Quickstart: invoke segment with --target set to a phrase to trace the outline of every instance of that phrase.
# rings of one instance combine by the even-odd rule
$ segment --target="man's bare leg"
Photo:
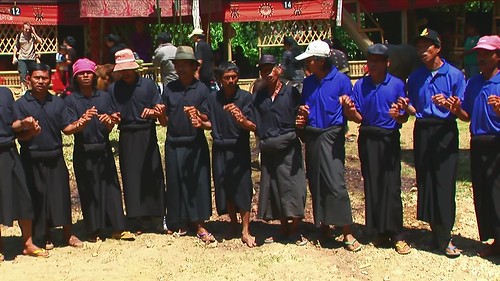
[[[249,210],[244,212],[240,213],[242,220],[242,234],[241,239],[247,246],[251,248],[255,246],[256,246],[255,239],[255,237],[251,235],[249,229],[250,218],[250,214]]]
[[[237,237],[239,231],[239,226],[237,216],[236,208],[234,202],[233,202],[229,200],[225,203],[227,204],[227,208],[228,214],[230,218],[230,225],[231,223],[229,234],[228,232],[228,237],[235,238],[233,237]]]
[[[33,244],[32,237],[32,221],[30,220],[19,220],[18,222],[21,229],[22,234],[23,248],[23,253],[24,255],[28,255],[40,257],[46,257],[50,256],[49,252],[46,251]]]

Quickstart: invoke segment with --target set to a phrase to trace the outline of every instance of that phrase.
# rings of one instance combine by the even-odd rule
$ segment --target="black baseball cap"
[[[389,52],[388,48],[384,45],[379,43],[369,46],[368,49],[367,54],[370,55],[381,55],[387,57],[385,58],[389,58]]]
[[[263,54],[265,55],[262,55],[259,61],[258,66],[259,70],[261,67],[261,66],[267,64],[276,65],[277,62],[275,56],[267,54]]]
[[[441,42],[439,34],[434,30],[426,28],[425,28],[416,39],[415,42],[416,43],[419,39],[423,38],[433,42],[433,44],[437,46],[437,47],[441,47]]]

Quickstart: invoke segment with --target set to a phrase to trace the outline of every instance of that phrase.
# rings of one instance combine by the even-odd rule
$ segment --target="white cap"
[[[302,60],[312,56],[325,57],[330,57],[330,49],[329,45],[325,42],[321,40],[317,40],[312,42],[307,47],[305,52],[295,57],[296,60]]]
[[[203,30],[199,28],[195,28],[188,37],[190,38],[195,35],[203,35]]]

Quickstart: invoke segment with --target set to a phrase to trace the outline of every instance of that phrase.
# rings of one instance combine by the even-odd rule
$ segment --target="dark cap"
[[[163,32],[156,35],[156,40],[161,42],[170,43],[172,39],[171,35],[167,32]]]
[[[258,65],[259,69],[262,65],[269,64],[276,65],[276,58],[272,55],[271,55],[266,54],[262,55],[259,61]]]
[[[438,46],[439,48],[441,45],[441,41],[439,35],[436,31],[431,29],[425,28],[416,39],[415,42],[422,38],[432,41],[434,45]]]
[[[379,43],[369,46],[368,49],[367,54],[370,55],[381,55],[386,57],[387,59],[389,56],[389,52],[388,48],[384,45]]]

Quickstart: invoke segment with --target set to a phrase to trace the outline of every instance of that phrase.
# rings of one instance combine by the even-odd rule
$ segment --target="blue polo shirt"
[[[344,118],[342,105],[339,102],[339,97],[345,95],[352,96],[352,85],[350,80],[345,74],[341,73],[333,66],[332,70],[321,80],[314,74],[304,79],[302,99],[303,103],[309,106],[308,126],[324,129],[333,126],[344,126],[348,120]]]
[[[22,149],[27,149],[31,151],[49,151],[62,148],[62,140],[61,131],[73,122],[72,120],[67,107],[63,99],[57,96],[47,94],[44,100],[41,102],[31,95],[30,91],[28,91],[14,103],[14,115],[17,120],[21,120],[29,116],[31,116],[37,120],[41,128],[41,133],[29,140],[23,141],[19,141]]]
[[[110,95],[106,92],[99,90],[95,90],[90,97],[86,97],[78,91],[75,91],[70,95],[64,99],[71,117],[72,121],[78,120],[86,111],[94,106],[97,110],[98,114],[111,114],[115,111],[113,107],[113,103]],[[74,135],[76,144],[100,144],[108,141],[109,132],[105,125],[100,122],[98,116],[94,116],[87,124],[83,130],[75,134]]]
[[[470,131],[472,136],[483,135],[500,135],[500,117],[493,110],[492,106],[488,104],[488,97],[492,95],[500,95],[500,73],[498,73],[489,80],[485,80],[483,76],[479,74],[469,79],[465,92],[464,102],[462,103],[462,107],[469,115],[471,120],[470,123]]]
[[[444,64],[440,67],[434,75],[424,66],[417,69],[409,76],[407,85],[408,95],[411,105],[413,105],[417,111],[416,116],[417,119],[426,118],[451,119],[456,119],[456,116],[447,109],[434,104],[431,96],[442,93],[447,97],[458,96],[462,102],[464,97],[465,81],[463,73],[443,60]]]
[[[399,79],[387,73],[383,82],[378,85],[374,84],[371,77],[367,76],[357,81],[353,90],[353,100],[356,106],[357,111],[363,116],[361,126],[373,126],[391,130],[398,129],[402,126],[392,118],[389,113],[392,103],[396,103],[399,97],[404,97],[404,83]]]

